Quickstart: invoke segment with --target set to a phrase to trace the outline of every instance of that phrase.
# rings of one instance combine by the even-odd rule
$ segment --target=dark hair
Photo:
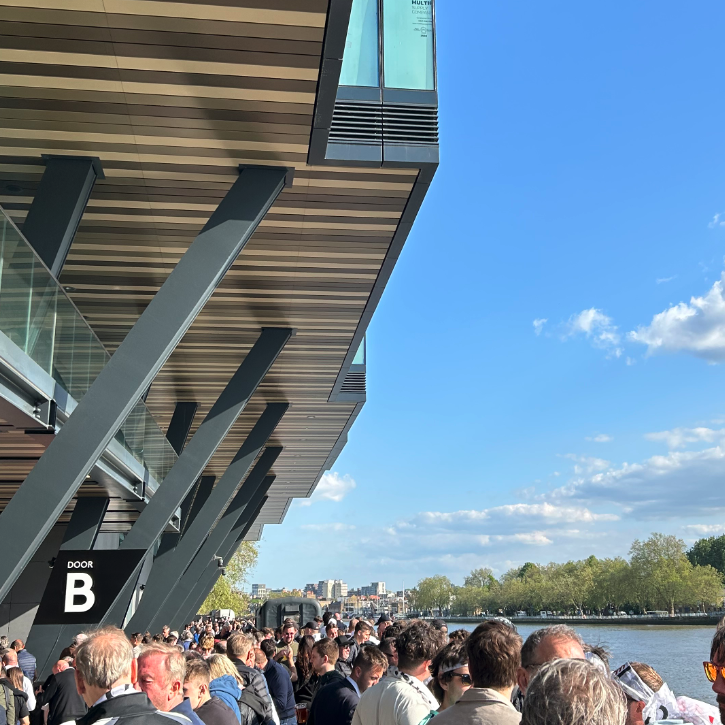
[[[360,632],[365,632],[372,633],[373,629],[371,625],[364,621],[360,619],[355,626],[355,633]]]
[[[453,669],[447,672],[441,673],[441,669],[453,668],[457,665],[463,666],[468,663],[468,656],[463,643],[455,641],[448,644],[439,651],[433,659],[430,668],[432,679],[429,686],[433,693],[440,703],[442,703],[445,692],[440,682],[449,682],[453,677]]]
[[[405,625],[401,622],[396,621],[388,626],[383,632],[382,639],[392,638],[396,638],[405,629]]]
[[[395,638],[391,637],[389,638],[383,637],[380,642],[378,646],[383,653],[387,655],[391,655],[395,653]]]
[[[270,635],[274,638],[274,631],[272,628],[268,627],[263,627],[261,630],[262,634],[266,636],[266,635]]]
[[[327,625],[330,620],[333,616],[332,612],[326,611],[323,615],[322,620],[325,625]]]
[[[715,633],[712,640],[711,646],[710,659],[713,660],[717,657],[720,662],[725,658],[725,616],[719,622]]]
[[[515,685],[517,670],[521,663],[521,655],[522,639],[514,629],[500,621],[490,620],[479,625],[465,642],[469,669],[474,687],[500,689]]]
[[[210,668],[206,660],[200,657],[192,657],[186,660],[186,672],[184,682],[197,681],[201,680],[203,682],[208,685],[211,680]]]
[[[298,631],[299,627],[298,627],[297,623],[291,620],[285,620],[281,627],[281,633],[282,633],[287,629],[291,627],[296,631]]]
[[[295,661],[295,665],[297,672],[299,686],[303,683],[313,674],[310,656],[315,641],[312,635],[305,635],[300,639],[297,656]]]
[[[259,643],[259,648],[265,655],[267,659],[271,659],[275,656],[276,650],[276,646],[270,639],[266,639]]]
[[[448,633],[450,634],[448,636],[450,642],[463,642],[469,637],[471,633],[467,630],[463,629],[458,629]]]
[[[335,665],[339,656],[339,649],[337,643],[332,639],[325,637],[314,643],[313,650],[316,650],[321,656],[327,656],[330,664]]]
[[[448,632],[448,626],[444,619],[433,619],[430,623],[433,628],[437,630],[442,630],[444,627]]]
[[[384,673],[387,669],[388,665],[388,660],[384,653],[380,651],[378,647],[371,645],[361,647],[352,664],[352,668],[360,667],[363,672],[368,672],[374,668],[381,668]]]
[[[433,628],[427,622],[420,620],[415,620],[397,636],[395,640],[399,666],[400,670],[413,669],[428,660],[432,660],[436,653],[443,645],[444,636],[440,631]]]
[[[214,651],[219,654],[226,654],[227,650],[227,640],[221,640],[214,643]]]

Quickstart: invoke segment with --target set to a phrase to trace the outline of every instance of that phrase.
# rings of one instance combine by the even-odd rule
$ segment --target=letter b
[[[93,583],[93,579],[90,575],[82,573],[68,573],[66,587],[64,612],[85,612],[91,609],[95,602],[95,596],[91,588]],[[75,597],[83,597],[84,601],[78,605],[74,603]]]

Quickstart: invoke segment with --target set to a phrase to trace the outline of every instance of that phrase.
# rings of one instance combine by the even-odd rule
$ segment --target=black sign
[[[146,550],[108,550],[76,551],[60,550],[34,621],[35,624],[98,624],[146,553]]]

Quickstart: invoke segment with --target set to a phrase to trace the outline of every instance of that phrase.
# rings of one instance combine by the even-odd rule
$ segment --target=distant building
[[[333,598],[336,600],[344,598],[348,596],[348,585],[344,581],[340,580],[334,580],[333,591]]]
[[[319,599],[331,600],[335,597],[333,596],[335,580],[319,580],[317,587],[317,595]]]
[[[361,594],[364,596],[370,596],[374,595],[377,597],[386,597],[386,589],[385,582],[372,582],[369,586],[365,586],[361,588]]]
[[[265,584],[252,584],[252,599],[268,599],[268,590]]]

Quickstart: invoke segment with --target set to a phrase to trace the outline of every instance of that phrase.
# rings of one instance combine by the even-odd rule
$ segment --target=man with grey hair
[[[520,694],[525,697],[527,693],[528,684],[542,666],[547,663],[559,659],[585,659],[582,639],[574,629],[565,625],[555,625],[534,631],[528,636],[521,650],[521,664],[517,672],[517,682]]]
[[[530,682],[524,702],[521,725],[624,725],[627,713],[626,700],[621,688],[597,667],[582,659],[558,659],[542,666]]]
[[[107,627],[93,633],[78,646],[75,657],[76,668],[75,673],[76,688],[90,710],[85,715],[77,720],[77,725],[93,725],[99,721],[119,723],[126,725],[149,723],[156,725],[189,725],[189,720],[182,715],[163,713],[156,709],[145,693],[136,691],[133,685],[137,676],[137,665],[130,642],[122,630],[112,627]]]

